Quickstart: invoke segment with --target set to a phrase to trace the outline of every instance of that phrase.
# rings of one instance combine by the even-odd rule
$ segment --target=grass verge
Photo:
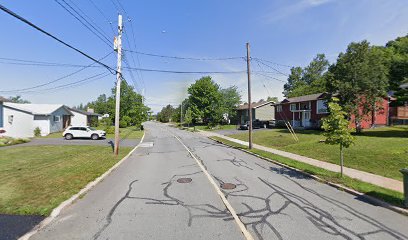
[[[4,137],[0,137],[0,147],[15,145],[25,143],[30,142],[30,139],[24,138],[18,138]]]
[[[129,127],[125,128],[120,128],[120,138],[123,139],[140,139],[143,135],[144,131],[140,130],[140,128],[134,127]],[[55,132],[57,133],[52,133],[46,136],[38,137],[41,138],[62,138],[62,132]],[[106,136],[107,139],[112,139],[114,138],[114,134],[109,134],[109,132]],[[99,129],[102,130],[104,129]]]
[[[89,183],[105,172],[131,151],[131,147],[122,147],[119,156],[115,157],[110,147],[100,146],[33,146],[31,147],[24,147],[0,149],[0,213],[5,214],[34,215],[41,215],[46,216],[50,214],[52,210],[62,202],[74,195]]]
[[[355,144],[344,150],[344,166],[394,179],[401,181],[403,177],[399,170],[408,167],[408,128],[393,126],[395,127],[385,127],[364,130],[362,134],[355,135],[356,139]],[[269,129],[271,130],[254,131],[253,138],[254,143],[268,147],[285,151],[327,162],[339,165],[339,149],[338,145],[328,145],[321,141],[325,139],[322,131],[308,130],[295,130],[300,141],[295,142],[287,129]],[[248,137],[248,132],[228,136],[242,140],[247,141]]]
[[[341,177],[339,173],[333,172],[288,158],[284,157],[260,150],[256,149],[248,149],[248,147],[222,138],[216,137],[210,137],[214,140],[235,148],[245,150],[266,158],[283,164],[300,170],[306,173],[316,176],[325,181],[337,184],[339,184],[365,194],[379,199],[391,204],[395,205],[399,207],[403,207],[403,202],[404,198],[403,193],[398,192],[387,189],[368,183],[355,179],[345,176]]]

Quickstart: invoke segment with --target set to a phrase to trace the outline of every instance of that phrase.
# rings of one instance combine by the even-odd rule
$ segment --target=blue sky
[[[186,0],[172,1],[156,0],[142,1],[118,0],[125,8],[125,28],[130,44],[124,38],[123,43],[125,49],[135,48],[130,20],[132,21],[137,51],[165,55],[206,58],[217,57],[245,57],[245,42],[251,42],[251,56],[290,66],[304,66],[318,53],[324,53],[333,63],[339,52],[344,51],[349,43],[366,39],[376,45],[383,45],[389,40],[408,34],[408,4],[406,0],[273,0],[248,1],[218,0],[196,1]],[[96,37],[54,1],[30,1],[2,0],[0,3],[48,31],[96,58],[100,58],[113,50]],[[0,25],[3,33],[0,39],[1,52],[0,57],[84,65],[90,64],[91,61],[2,12],[0,12]],[[156,112],[168,103],[177,104],[187,95],[186,90],[189,84],[203,75],[197,74],[135,73],[135,84],[140,91],[144,90],[147,104]],[[78,67],[23,66],[6,64],[0,59],[0,91],[24,88],[44,83],[78,70]],[[82,85],[58,90],[44,90],[19,94],[35,103],[62,103],[70,106],[94,100],[101,93],[109,93],[115,81],[115,76],[111,75]],[[187,71],[236,71],[245,70],[246,65],[242,59],[223,61],[189,61],[133,55],[135,63],[128,52],[127,58],[130,65],[145,68]],[[76,3],[106,34],[107,38],[112,39],[114,35],[111,26],[116,30],[118,11],[110,0],[93,0],[103,12],[104,16],[95,8],[89,0],[66,0],[69,4]],[[253,74],[253,99],[258,100],[269,95],[281,97],[283,82]],[[246,84],[246,74],[211,74],[214,80],[223,87],[234,85],[238,86],[245,102],[247,93]],[[90,68],[68,78],[59,81],[43,88],[48,88],[77,81],[104,72],[103,68]],[[108,65],[115,66],[117,61],[114,53],[103,60]],[[271,77],[285,80],[285,76],[271,73]],[[289,72],[288,67],[276,66],[282,72]],[[252,67],[255,72],[261,70],[254,61]],[[126,79],[132,83],[129,73],[125,72]],[[6,97],[15,93],[0,93]],[[264,70],[271,71],[268,67],[264,66]]]

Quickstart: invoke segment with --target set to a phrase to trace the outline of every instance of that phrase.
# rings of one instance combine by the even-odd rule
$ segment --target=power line
[[[229,60],[244,59],[245,61],[245,57],[230,57],[212,58],[200,58],[186,57],[172,56],[155,54],[129,50],[123,49],[123,51],[140,54],[140,55],[144,55],[154,57],[167,58],[183,60],[187,60],[206,61],[214,61]]]
[[[246,73],[246,71],[245,70],[241,71],[181,71],[169,70],[151,69],[130,67],[124,67],[124,69],[133,70],[135,70],[147,72],[157,72],[166,73],[185,74],[233,74]]]
[[[86,28],[103,42],[109,47],[111,47],[110,40],[97,29],[87,20],[80,14],[69,4],[64,0],[61,0],[72,10],[70,10],[66,7],[58,0],[53,0],[57,3]],[[76,15],[73,13],[74,12],[78,15]]]
[[[45,91],[58,90],[64,89],[77,86],[91,82],[105,77],[110,75],[110,74],[106,72],[104,72],[88,77],[87,77],[83,79],[73,82],[49,88],[22,92],[22,93],[26,94],[37,93],[41,93]]]
[[[95,62],[85,66],[78,70],[63,76],[51,81],[38,85],[26,88],[10,90],[1,90],[0,92],[18,92],[25,91],[38,88],[41,87],[46,86],[64,79],[72,76],[90,67],[92,67],[95,63]],[[110,53],[106,55],[100,59],[98,60],[102,60],[106,58],[113,53],[111,51]]]
[[[56,37],[50,33],[44,30],[31,22],[15,13],[4,6],[0,4],[0,10],[1,10],[14,17],[28,25],[37,30],[50,37],[64,45],[70,48],[84,56],[88,58],[102,66],[109,70],[112,74],[116,74],[116,70],[101,62],[92,57],[91,56],[76,48],[62,40]]]
[[[266,62],[279,66],[290,68],[294,67],[293,66],[282,64],[267,60],[259,58],[253,58],[251,59],[258,60]]]
[[[267,64],[266,64],[258,59],[254,59],[256,62],[261,63],[261,64],[270,68],[276,72],[280,74],[285,76],[289,76],[288,74],[284,73],[273,67]]]
[[[133,74],[133,71],[129,71],[130,76],[134,86],[136,90],[140,93],[140,91],[138,87],[138,85]],[[123,59],[125,64],[129,69],[130,67],[130,66],[127,60],[127,59],[126,55],[123,55]]]
[[[286,83],[286,81],[276,78],[260,72],[252,72],[255,74],[263,76],[271,79],[285,83]]]
[[[105,19],[109,24],[113,34],[114,35],[116,34],[114,30],[112,25],[112,21],[110,21],[108,17],[104,14],[102,10],[95,4],[93,0],[88,0],[94,7]]]
[[[131,30],[133,39],[134,49],[136,51],[137,51],[137,47],[135,33],[133,26],[133,24],[132,19],[128,18],[128,22],[130,22]],[[141,72],[137,72],[140,74],[140,78],[142,82],[144,88],[146,88],[146,86],[144,80],[143,73]],[[139,69],[141,66],[139,56],[140,55],[136,54],[136,57]],[[127,37],[126,30],[125,32],[125,36]],[[133,56],[131,53],[132,58],[133,60]]]
[[[105,37],[109,42],[110,44],[111,40],[109,39],[109,35],[100,27],[93,21],[91,17],[84,12],[76,3],[75,5],[75,2],[71,0],[67,0],[70,2],[77,8],[79,12],[80,12],[91,22],[90,25],[95,27],[99,29],[101,34],[101,35],[105,36]]]
[[[130,47],[131,47],[131,45],[127,34],[125,30],[124,32],[125,40],[126,40]],[[127,61],[127,54],[124,54],[125,64],[128,66],[126,67],[130,67],[128,62]],[[142,80],[142,78],[139,71],[136,72],[138,77],[141,82]],[[132,59],[132,61],[134,66],[136,66],[135,60],[132,54],[130,55]],[[134,78],[132,71],[130,71],[131,75],[132,81],[135,81]],[[137,66],[140,67],[140,64]]]
[[[18,59],[10,58],[0,58],[0,60],[4,60],[5,61],[0,61],[1,64],[19,65],[36,66],[55,67],[83,67],[86,65],[72,64],[66,63],[48,62],[34,61]],[[99,66],[92,66],[95,67],[101,67]]]

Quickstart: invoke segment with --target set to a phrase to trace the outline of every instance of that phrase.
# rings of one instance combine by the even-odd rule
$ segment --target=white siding
[[[83,114],[73,111],[71,111],[73,115],[72,117],[71,115],[71,125],[74,126],[86,126],[87,124],[87,116]]]
[[[41,132],[41,136],[47,136],[50,132],[50,116],[39,115],[35,115],[34,117],[33,126],[34,124],[34,129],[38,127],[40,128]]]
[[[31,114],[17,110],[11,109],[6,107],[4,108],[3,109],[3,118],[4,130],[6,130],[5,136],[8,136],[16,138],[21,138],[32,137],[34,136],[33,117]],[[12,122],[9,121],[10,116],[14,116]]]

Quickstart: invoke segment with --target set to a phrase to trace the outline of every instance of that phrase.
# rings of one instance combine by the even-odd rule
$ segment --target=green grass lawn
[[[217,125],[217,126],[213,128],[209,128],[208,126],[204,125],[199,125],[201,126],[196,126],[196,129],[201,130],[208,131],[225,130],[237,129],[237,125]]]
[[[4,214],[45,215],[49,215],[53,208],[76,193],[90,182],[105,172],[127,154],[132,149],[127,147],[122,147],[118,157],[114,156],[110,147],[98,146],[34,146],[32,147],[24,147],[0,149],[0,213]]]
[[[144,132],[139,129],[141,128],[133,127],[129,127],[125,128],[120,128],[120,138],[123,139],[140,139],[143,135]],[[52,133],[46,136],[40,137],[38,138],[62,138],[62,132],[55,132],[57,133]],[[106,138],[114,138],[114,134],[108,134],[107,133]],[[97,129],[103,130],[103,128],[99,128]]]
[[[355,145],[345,150],[345,166],[353,168],[395,179],[402,180],[402,175],[398,170],[408,167],[408,127],[395,127],[386,127],[369,130],[365,130],[362,134],[356,136]],[[266,131],[258,131],[253,133],[253,141],[257,144],[286,151],[328,162],[339,164],[339,146],[328,145],[319,141],[325,139],[322,131],[306,130],[296,131],[298,137],[300,141],[296,143],[291,136],[287,129],[274,129]],[[248,137],[248,132],[240,134],[236,134],[229,136],[231,137],[247,141]]]
[[[333,172],[304,163],[284,157],[260,150],[256,149],[249,150],[246,146],[239,144],[217,137],[210,137],[213,139],[220,142],[233,147],[246,150],[261,156],[300,170],[318,177],[326,181],[339,184],[355,190],[357,191],[377,198],[400,207],[403,207],[403,203],[404,199],[403,193],[383,188],[378,186],[345,176],[341,177],[339,173]]]

